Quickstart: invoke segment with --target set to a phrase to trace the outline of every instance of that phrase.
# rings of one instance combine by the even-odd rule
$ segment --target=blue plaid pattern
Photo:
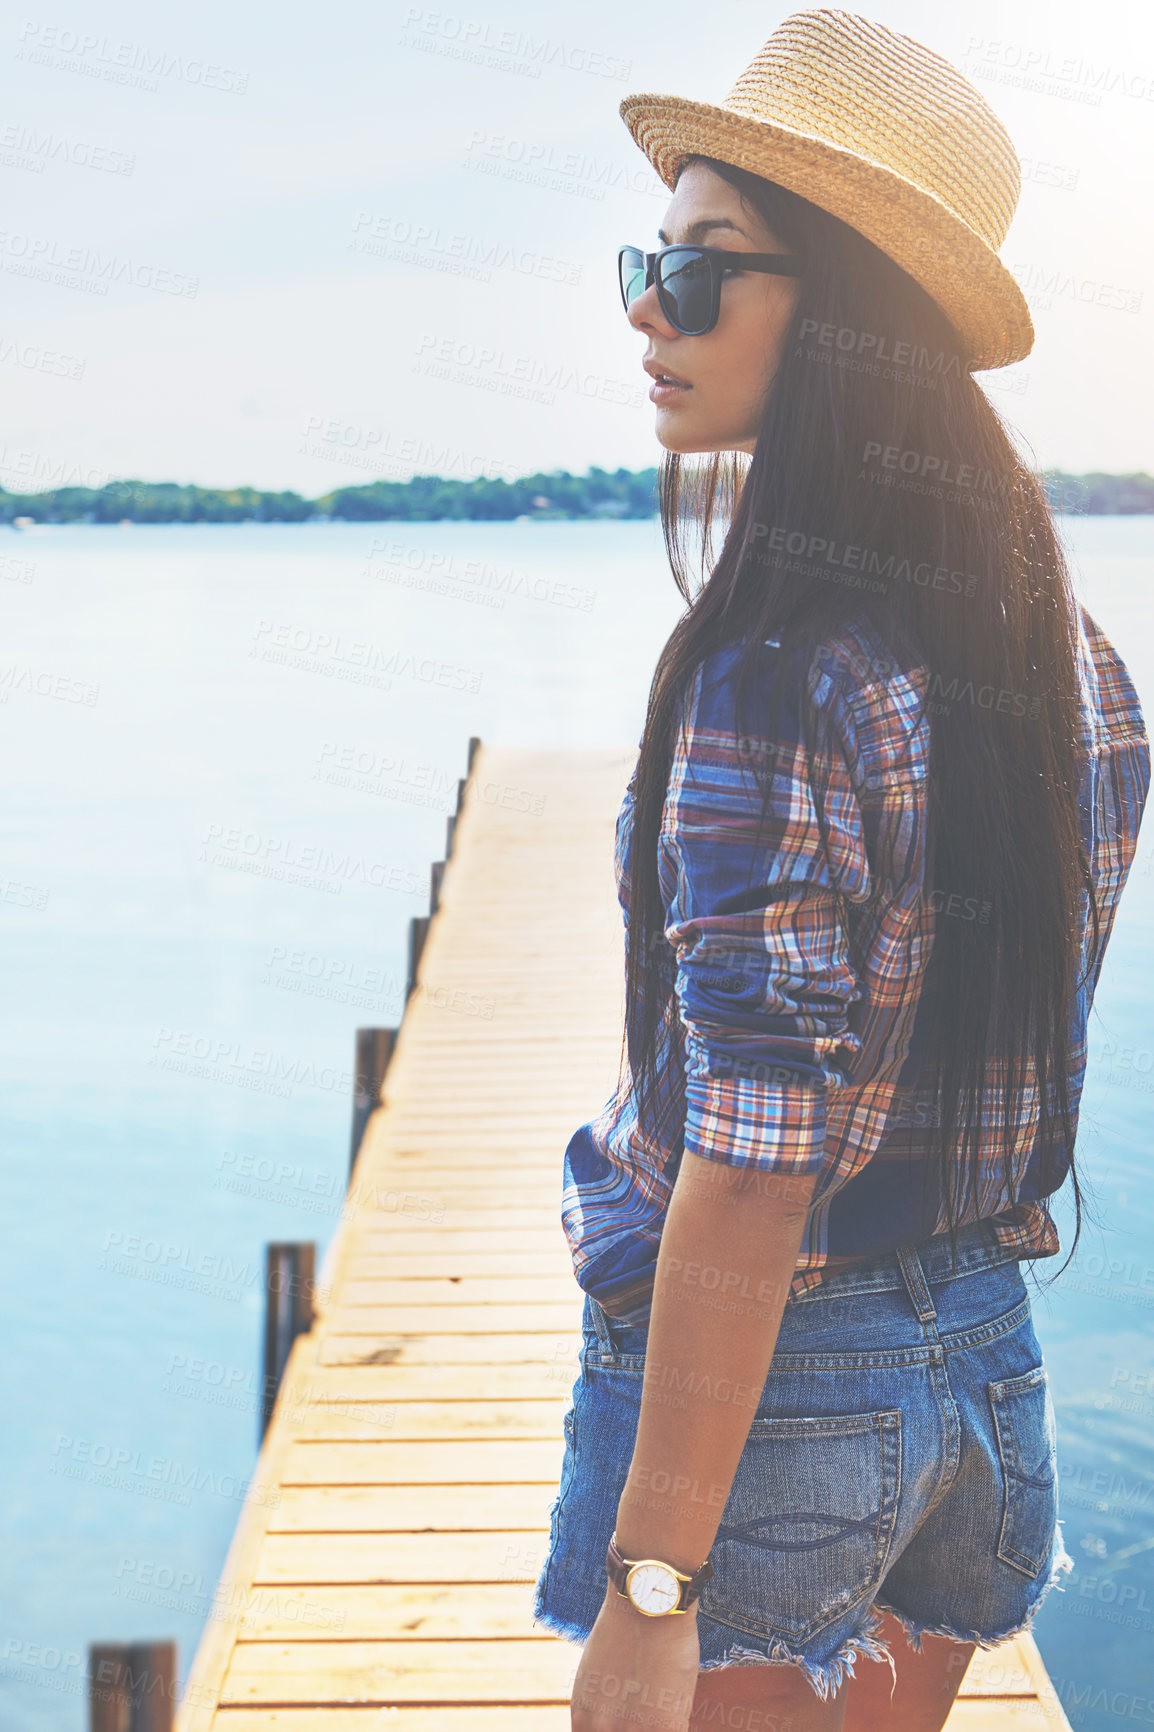
[[[629,1072],[596,1117],[573,1133],[564,1155],[562,1218],[578,1283],[619,1319],[641,1322],[649,1302],[662,1227],[683,1148],[709,1160],[781,1174],[819,1174],[791,1291],[800,1296],[854,1262],[946,1230],[939,1198],[923,1203],[919,1178],[932,1124],[933,1099],[919,1080],[927,1030],[936,1014],[925,977],[937,918],[988,918],[980,896],[926,886],[925,823],[930,718],[918,714],[924,693],[966,703],[983,696],[946,686],[923,665],[904,667],[862,616],[824,645],[809,674],[809,702],[826,720],[828,856],[822,850],[796,709],[785,708],[784,743],[764,827],[760,792],[748,762],[760,739],[738,736],[735,707],[736,644],[717,650],[700,665],[686,695],[685,728],[675,751],[657,851],[671,957],[654,1113],[640,1127]],[[1150,748],[1136,691],[1123,662],[1085,608],[1079,607],[1078,642],[1085,733],[1080,807],[1105,944],[1134,855],[1150,777]],[[1038,1183],[1037,1092],[1027,1088],[1014,1140],[1019,1204],[996,1182],[1002,1130],[995,1090],[983,1115],[983,1181],[962,1220],[989,1218],[998,1241],[1023,1258],[1054,1256],[1061,1245]],[[1078,995],[1070,1046],[1071,1102],[1077,1112],[1085,1074],[1087,1022],[1101,961]],[[615,827],[615,874],[625,925],[629,927],[632,777]],[[857,973],[831,890],[841,890],[866,966]],[[768,639],[757,699],[763,710],[780,647]],[[1092,932],[1083,895],[1083,962],[1088,961]]]

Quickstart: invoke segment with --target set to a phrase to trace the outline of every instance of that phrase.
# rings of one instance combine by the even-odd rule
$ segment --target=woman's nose
[[[674,329],[665,317],[661,309],[655,284],[651,283],[645,290],[631,301],[627,314],[630,324],[639,331],[656,330],[665,335],[674,334]]]

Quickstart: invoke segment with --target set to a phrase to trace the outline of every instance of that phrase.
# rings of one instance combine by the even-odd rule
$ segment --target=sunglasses
[[[700,335],[713,329],[719,317],[722,279],[727,273],[748,270],[784,276],[800,277],[803,268],[799,259],[792,255],[733,252],[699,245],[674,244],[649,253],[634,246],[621,246],[618,253],[618,278],[625,311],[655,282],[660,309],[670,325],[681,334]]]

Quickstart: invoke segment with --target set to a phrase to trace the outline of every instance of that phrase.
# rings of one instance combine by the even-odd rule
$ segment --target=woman
[[[654,381],[666,546],[688,608],[658,659],[637,765],[618,818],[616,865],[627,947],[626,1055],[615,1095],[566,1149],[563,1220],[585,1297],[584,1347],[535,1617],[584,1647],[571,1696],[574,1728],[724,1726],[935,1732],[946,1720],[972,1654],[1029,1627],[1048,1590],[1071,1565],[1058,1522],[1054,1411],[1020,1264],[1060,1250],[1046,1200],[1070,1175],[1082,1221],[1073,1154],[1089,1010],[1150,781],[1149,741],[1127,669],[1073,593],[1042,490],[971,374],[1028,354],[1033,334],[1023,296],[997,256],[1020,184],[1011,142],[980,96],[944,61],[912,41],[846,13],[811,11],[786,20],[719,106],[649,95],[626,98],[622,116],[672,192],[655,256],[622,248],[622,297]],[[681,545],[686,519],[700,527],[707,580],[694,595]],[[728,522],[715,560],[710,531],[719,514]],[[680,461],[706,453],[691,486]]]

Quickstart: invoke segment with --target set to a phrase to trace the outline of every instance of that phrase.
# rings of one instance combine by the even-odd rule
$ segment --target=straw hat
[[[1023,291],[997,256],[1018,201],[1020,165],[1009,135],[978,91],[944,59],[910,38],[846,11],[820,9],[796,13],[783,20],[739,77],[722,105],[659,94],[632,94],[620,103],[621,117],[665,184],[672,190],[684,158],[698,153],[744,168],[789,188],[858,230],[925,288],[955,326],[971,368],[990,369],[1020,360],[1030,352],[1035,335]]]

